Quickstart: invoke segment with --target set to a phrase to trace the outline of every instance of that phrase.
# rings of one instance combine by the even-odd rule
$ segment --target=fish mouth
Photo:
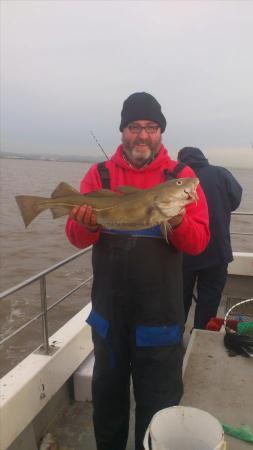
[[[198,200],[198,196],[196,190],[193,190],[189,191],[186,189],[184,189],[184,192],[187,196],[187,200],[192,201],[192,200],[196,201]]]

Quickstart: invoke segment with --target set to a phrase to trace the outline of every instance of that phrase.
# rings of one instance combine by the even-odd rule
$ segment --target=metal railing
[[[46,276],[61,267],[78,258],[91,250],[92,246],[78,252],[32,277],[1,293],[0,294],[0,300],[4,299],[10,295],[34,283],[39,281],[40,285],[41,312],[23,325],[0,341],[0,345],[6,342],[34,322],[40,318],[42,319],[42,340],[43,342],[41,347],[43,352],[48,355],[50,351],[48,329],[48,322],[47,313],[71,295],[89,282],[94,276],[89,277],[58,300],[49,307],[47,305],[46,280]],[[233,216],[236,215],[253,216],[253,212],[247,211],[237,211],[232,213]],[[240,232],[231,232],[231,235],[243,235],[248,236],[253,235],[252,231],[248,233]]]
[[[48,329],[48,321],[47,314],[50,310],[54,308],[64,300],[89,282],[93,277],[92,275],[79,284],[74,288],[68,292],[49,307],[47,305],[46,280],[46,276],[51,273],[57,269],[78,258],[91,250],[91,245],[85,249],[65,259],[32,277],[1,293],[0,294],[0,300],[2,300],[14,293],[34,283],[39,281],[40,285],[41,312],[16,330],[0,341],[0,345],[4,343],[16,335],[35,321],[40,318],[42,319],[42,344],[41,349],[47,356],[50,352]]]
[[[232,216],[253,216],[253,212],[249,211],[234,211],[236,212],[232,212]],[[231,231],[230,234],[232,235],[249,236],[253,236],[253,232],[235,232]]]

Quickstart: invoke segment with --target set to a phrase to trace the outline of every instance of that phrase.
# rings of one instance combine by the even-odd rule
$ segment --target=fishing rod
[[[90,133],[97,144],[104,154],[106,157],[108,161],[109,159],[109,158],[106,153],[102,146],[101,145],[98,141],[96,137],[92,131],[90,129]]]

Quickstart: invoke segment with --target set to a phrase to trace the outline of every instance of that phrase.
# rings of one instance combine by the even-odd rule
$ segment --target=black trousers
[[[91,324],[94,345],[95,361],[92,385],[94,429],[98,450],[125,450],[128,436],[130,397],[130,377],[132,376],[136,406],[135,439],[136,450],[143,450],[142,444],[145,432],[153,415],[159,410],[179,403],[182,393],[182,332],[184,320],[181,270],[181,255],[161,239],[102,236],[93,249],[93,259],[94,279],[92,291],[92,300],[93,312],[87,322]]]
[[[196,282],[197,294],[194,321],[194,328],[205,329],[206,326],[211,317],[215,317],[221,300],[221,296],[227,279],[227,270],[228,264],[223,264],[196,270],[183,269],[184,300],[185,316],[185,322],[186,322],[192,302],[194,287]]]

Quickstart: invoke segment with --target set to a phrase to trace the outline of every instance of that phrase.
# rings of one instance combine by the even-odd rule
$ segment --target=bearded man
[[[92,311],[87,321],[91,325],[94,345],[95,361],[92,384],[94,430],[98,450],[125,450],[128,437],[130,397],[130,377],[132,377],[134,394],[136,404],[135,449],[142,450],[145,431],[153,415],[159,410],[179,403],[183,391],[182,376],[182,337],[184,325],[184,315],[182,281],[182,252],[196,255],[205,249],[209,239],[208,214],[206,202],[202,189],[198,186],[198,202],[187,205],[181,213],[169,221],[171,230],[165,240],[159,225],[146,230],[130,231],[107,230],[100,227],[90,205],[73,208],[66,226],[67,237],[73,245],[81,249],[93,243],[92,258],[94,276],[92,290]],[[166,120],[156,99],[148,93],[140,92],[131,95],[124,101],[121,116],[120,129],[123,141],[109,161],[91,166],[81,182],[81,194],[104,188],[116,190],[118,186],[130,186],[141,189],[150,188],[171,178],[184,177],[195,177],[193,172],[188,166],[181,166],[170,158],[162,142],[162,134],[166,127]]]

